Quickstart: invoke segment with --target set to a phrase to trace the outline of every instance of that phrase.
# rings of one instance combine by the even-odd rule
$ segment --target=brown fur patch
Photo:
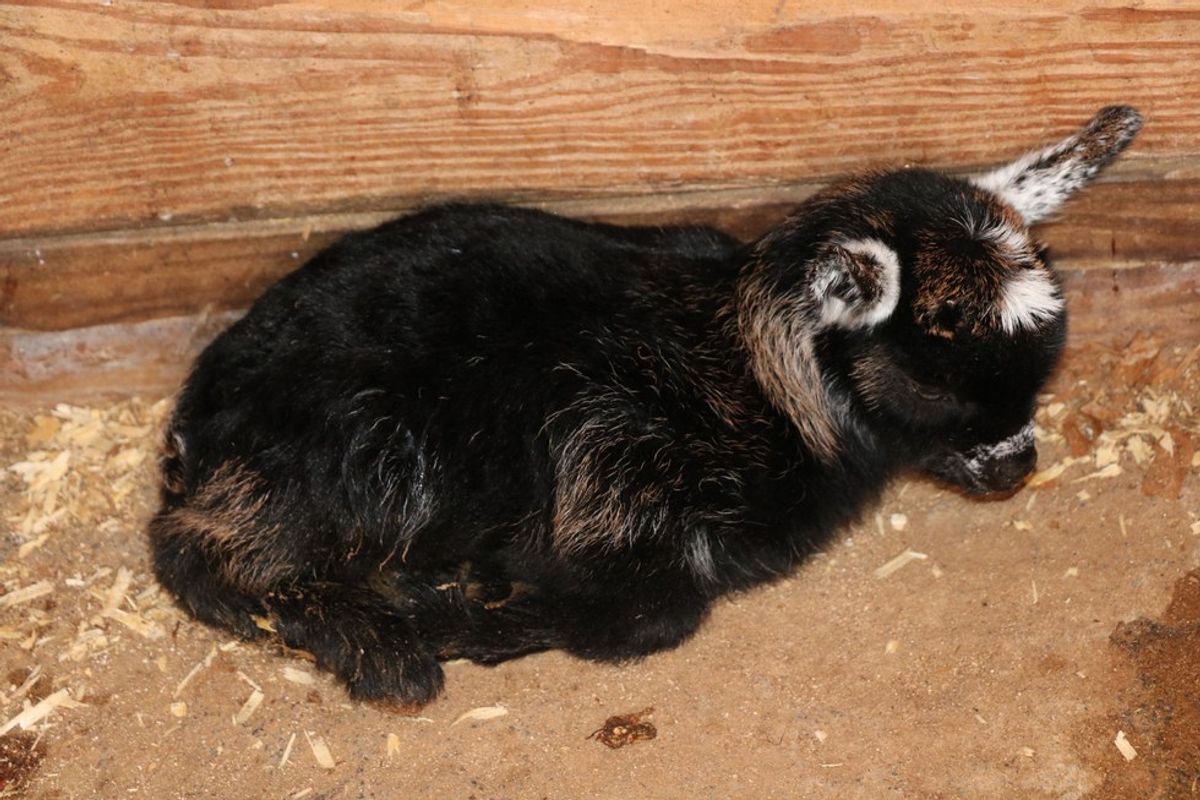
[[[856,361],[852,369],[851,376],[860,393],[868,405],[877,406],[886,393],[894,390],[895,370],[883,355],[875,352],[871,352]]]
[[[260,479],[246,468],[234,462],[226,462],[182,506],[172,510],[155,521],[153,532],[156,537],[193,540],[219,564],[227,580],[234,586],[250,592],[260,592],[278,583],[287,576],[290,559],[287,550],[279,544],[280,526],[265,523],[260,516],[269,499]]]
[[[797,306],[797,299],[788,300],[775,296],[753,274],[746,276],[740,288],[739,307],[739,329],[746,346],[752,370],[768,400],[778,409],[788,416],[812,451],[820,460],[831,461],[839,450],[837,428],[832,401],[822,379],[813,348],[813,323],[805,317],[803,308]]]
[[[635,509],[623,498],[624,478],[609,462],[614,460],[613,447],[625,445],[613,443],[626,437],[616,420],[606,419],[604,414],[593,412],[592,417],[569,435],[557,454],[556,481],[552,521],[552,543],[558,552],[567,555],[593,547],[616,549],[627,543],[634,532]],[[648,506],[661,498],[652,486],[636,499],[638,506]]]

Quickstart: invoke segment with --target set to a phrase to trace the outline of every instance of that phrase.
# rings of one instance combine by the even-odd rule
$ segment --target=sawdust
[[[611,796],[616,789],[652,800],[682,796],[991,797],[1190,797],[1186,766],[1200,762],[1194,717],[1196,624],[1200,611],[1191,583],[1181,583],[1171,609],[1158,623],[1128,621],[1155,618],[1179,576],[1200,567],[1200,488],[1196,479],[1200,363],[1186,347],[1143,336],[1131,345],[1075,351],[1043,401],[1036,432],[1042,456],[1040,480],[1008,500],[976,504],[917,479],[892,487],[874,512],[819,553],[792,579],[720,602],[696,638],[677,650],[622,667],[588,664],[554,652],[490,668],[448,663],[446,695],[411,718],[349,703],[338,684],[295,653],[238,643],[185,617],[157,587],[150,573],[143,527],[156,501],[155,460],[167,400],[130,398],[95,407],[0,408],[0,601],[0,725],[19,720],[1,741],[25,797],[420,797]],[[607,709],[655,706],[656,741],[614,753],[585,740]],[[1114,741],[1119,730],[1137,756],[1128,761]],[[472,710],[499,708],[508,713],[473,719]]]

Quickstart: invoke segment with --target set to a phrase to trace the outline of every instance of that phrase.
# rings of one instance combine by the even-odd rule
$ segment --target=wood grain
[[[369,211],[449,196],[497,195],[536,203],[557,194],[626,196],[700,187],[715,189],[817,181],[883,161],[969,166],[991,163],[1070,130],[1101,105],[1119,101],[1140,105],[1151,122],[1119,174],[1161,179],[1174,159],[1194,157],[1200,126],[1200,26],[1194,13],[1169,8],[1128,10],[1113,3],[1009,6],[995,1],[931,13],[928,2],[892,2],[871,13],[762,0],[739,3],[499,3],[479,13],[473,4],[414,4],[411,10],[365,2],[116,2],[35,0],[0,6],[0,102],[7,134],[0,201],[0,236],[10,237]]]

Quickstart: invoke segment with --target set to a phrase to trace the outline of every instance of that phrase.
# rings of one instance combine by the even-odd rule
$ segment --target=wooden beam
[[[36,404],[51,401],[80,402],[99,395],[171,392],[185,376],[193,358],[208,341],[238,316],[236,311],[101,326],[57,332],[0,329],[0,404]],[[1194,348],[1200,337],[1200,261],[1187,264],[1150,264],[1069,270],[1063,274],[1071,317],[1069,345],[1077,346],[1090,342],[1126,342],[1138,333],[1157,332],[1167,341]]]
[[[0,326],[32,330],[56,330],[199,313],[202,309],[227,310],[246,307],[264,288],[344,232],[369,227],[402,212],[321,215],[295,219],[175,227],[169,230],[128,231],[65,237],[31,238],[0,242]],[[1061,221],[1046,225],[1040,231],[1061,266],[1071,269],[1095,268],[1111,260],[1119,263],[1184,262],[1200,258],[1200,226],[1195,209],[1200,208],[1200,179],[1187,181],[1102,183],[1092,187],[1066,209]],[[778,221],[815,187],[799,185],[755,190],[680,193],[627,198],[554,200],[539,206],[575,216],[623,223],[664,224],[684,222],[714,224],[744,238],[751,238]]]

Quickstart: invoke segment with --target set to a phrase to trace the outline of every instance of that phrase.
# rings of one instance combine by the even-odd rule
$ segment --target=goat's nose
[[[1037,452],[1035,447],[1029,447],[993,465],[992,474],[997,488],[1010,488],[1018,486],[1025,478],[1031,474],[1037,464]]]

